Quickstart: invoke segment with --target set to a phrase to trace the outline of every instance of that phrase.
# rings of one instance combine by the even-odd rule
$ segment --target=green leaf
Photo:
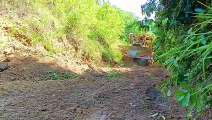
[[[203,100],[201,99],[199,99],[197,103],[197,111],[200,112],[202,111],[203,107]]]
[[[184,98],[183,100],[182,98],[181,104],[184,106],[188,106],[189,104],[190,98],[190,94],[188,92],[187,94]]]
[[[166,25],[168,21],[168,18],[166,18],[162,20],[162,25]]]
[[[182,95],[183,95],[187,93],[187,90],[177,90],[176,89],[175,94],[179,96]]]
[[[202,35],[200,36],[201,40],[201,43],[204,45],[206,45],[207,42],[204,36]]]
[[[180,85],[189,90],[191,90],[191,88],[188,83],[182,82],[180,82]]]
[[[185,97],[185,95],[178,95],[180,96],[176,96],[176,98],[180,103]]]
[[[177,90],[175,91],[176,97],[176,99],[180,102],[182,102],[185,98],[188,91],[186,90]]]
[[[169,64],[173,63],[174,59],[172,56],[171,58],[167,59],[164,64],[166,65],[170,65]]]
[[[177,60],[176,61],[175,59],[173,64],[176,68],[180,68],[179,67]]]
[[[188,30],[188,34],[191,34],[193,28],[192,27]]]
[[[196,96],[195,95],[191,95],[190,98],[190,100],[189,109],[193,109],[195,107],[197,100],[196,101]]]

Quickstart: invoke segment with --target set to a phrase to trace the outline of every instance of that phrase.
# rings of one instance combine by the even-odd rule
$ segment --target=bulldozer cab
[[[137,46],[151,48],[153,47],[153,40],[151,35],[147,34],[141,34],[143,35],[131,33],[129,35],[129,40],[131,45],[133,46]]]
[[[135,45],[139,43],[138,39],[138,35],[133,33],[130,33],[129,36],[129,40],[131,45]]]

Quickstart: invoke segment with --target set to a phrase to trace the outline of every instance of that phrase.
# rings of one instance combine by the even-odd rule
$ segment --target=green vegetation
[[[100,0],[0,0],[0,6],[1,10],[9,14],[14,24],[8,28],[10,35],[19,37],[21,42],[33,47],[42,46],[48,53],[48,55],[60,55],[75,54],[76,58],[91,61],[98,63],[103,61],[112,65],[115,63],[120,63],[122,59],[122,55],[118,45],[128,44],[128,35],[131,33],[141,34],[147,31],[154,36],[154,45],[155,59],[159,64],[163,63],[171,73],[171,77],[160,86],[163,92],[170,96],[174,93],[178,101],[189,110],[188,116],[194,116],[211,107],[212,91],[212,35],[211,25],[212,23],[212,4],[211,0],[158,0],[148,0],[148,4],[142,5],[142,11],[146,18],[143,22],[139,22],[138,18],[113,6],[106,2],[102,5],[98,5]],[[62,73],[55,71],[50,71],[46,73],[46,79],[58,80],[63,79],[70,79],[75,76],[68,72]],[[120,74],[113,70],[105,75],[110,78],[117,78]],[[158,17],[154,20],[147,18],[153,13]],[[151,78],[155,77],[150,75]]]
[[[106,76],[110,78],[115,78],[119,76],[121,74],[116,71],[110,71],[112,72],[108,72]]]
[[[123,21],[124,21],[125,27],[124,31],[123,31],[124,33],[123,38],[126,43],[129,43],[129,39],[128,37],[130,33],[141,34],[142,34],[146,31],[141,28],[141,24],[139,20],[138,22],[138,18],[133,16],[131,13],[126,13],[120,10],[119,9],[119,14],[120,14]]]
[[[7,0],[5,1],[0,1],[0,5],[7,10],[13,11],[13,21],[19,21],[21,25],[14,26],[18,32],[25,35],[30,39],[33,46],[41,45],[48,51],[50,55],[63,53],[71,49],[75,49],[76,56],[88,60],[92,60],[98,62],[104,61],[114,63],[120,63],[122,59],[122,55],[118,48],[118,45],[126,44],[127,39],[130,32],[134,32],[138,33],[140,30],[138,19],[134,16],[110,5],[109,3],[104,3],[104,5],[98,5],[98,0],[30,0]]]
[[[161,1],[157,4],[155,0],[149,0],[149,2],[142,6],[143,10],[143,13],[149,16],[155,11],[157,16],[156,20],[145,25],[149,28],[153,28],[155,29],[150,29],[153,34],[154,32],[155,40],[154,39],[155,45],[154,47],[155,51],[155,57],[158,62],[163,64],[171,71],[171,75],[170,79],[165,82],[161,87],[163,91],[165,91],[169,94],[173,91],[176,95],[176,99],[184,106],[188,108],[190,112],[189,112],[188,116],[194,116],[211,107],[212,91],[212,65],[211,67],[212,59],[212,33],[211,29],[212,15],[212,2],[209,0],[203,2],[192,0],[179,0]]]
[[[67,72],[52,71],[47,71],[46,74],[46,80],[62,80],[71,79],[75,77],[76,76],[71,73],[67,71]]]

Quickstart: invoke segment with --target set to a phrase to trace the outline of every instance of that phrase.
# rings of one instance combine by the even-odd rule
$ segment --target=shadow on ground
[[[167,73],[162,66],[150,66],[148,67],[134,66],[123,68],[102,68],[98,70],[95,68],[90,67],[90,69],[84,71],[82,75],[69,70],[65,68],[59,67],[54,59],[37,59],[32,56],[24,57],[18,57],[16,56],[8,58],[9,62],[9,67],[6,71],[0,72],[0,119],[6,119],[10,120],[19,119],[47,120],[45,119],[58,120],[116,120],[144,120],[161,119],[164,117],[168,119],[183,119],[183,109],[172,100],[165,99],[160,92],[153,87],[167,77]],[[112,71],[116,71],[118,74],[112,77],[107,75]]]

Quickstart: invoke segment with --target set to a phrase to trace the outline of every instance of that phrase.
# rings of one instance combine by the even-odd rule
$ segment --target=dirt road
[[[154,88],[155,85],[166,79],[167,73],[162,66],[153,65],[153,66],[144,67],[133,65],[128,67],[110,68],[98,68],[98,71],[91,68],[83,71],[79,74],[73,73],[77,71],[71,71],[58,66],[54,60],[41,60],[37,59],[32,56],[22,57],[13,56],[8,58],[8,68],[0,73],[0,119],[3,120],[76,120],[138,120],[169,119],[183,119],[183,109],[177,105],[174,101],[164,98],[160,92]],[[108,71],[116,71],[117,75],[112,76],[108,76]],[[69,73],[67,77],[59,77],[64,73]],[[77,70],[81,66],[75,66]]]

